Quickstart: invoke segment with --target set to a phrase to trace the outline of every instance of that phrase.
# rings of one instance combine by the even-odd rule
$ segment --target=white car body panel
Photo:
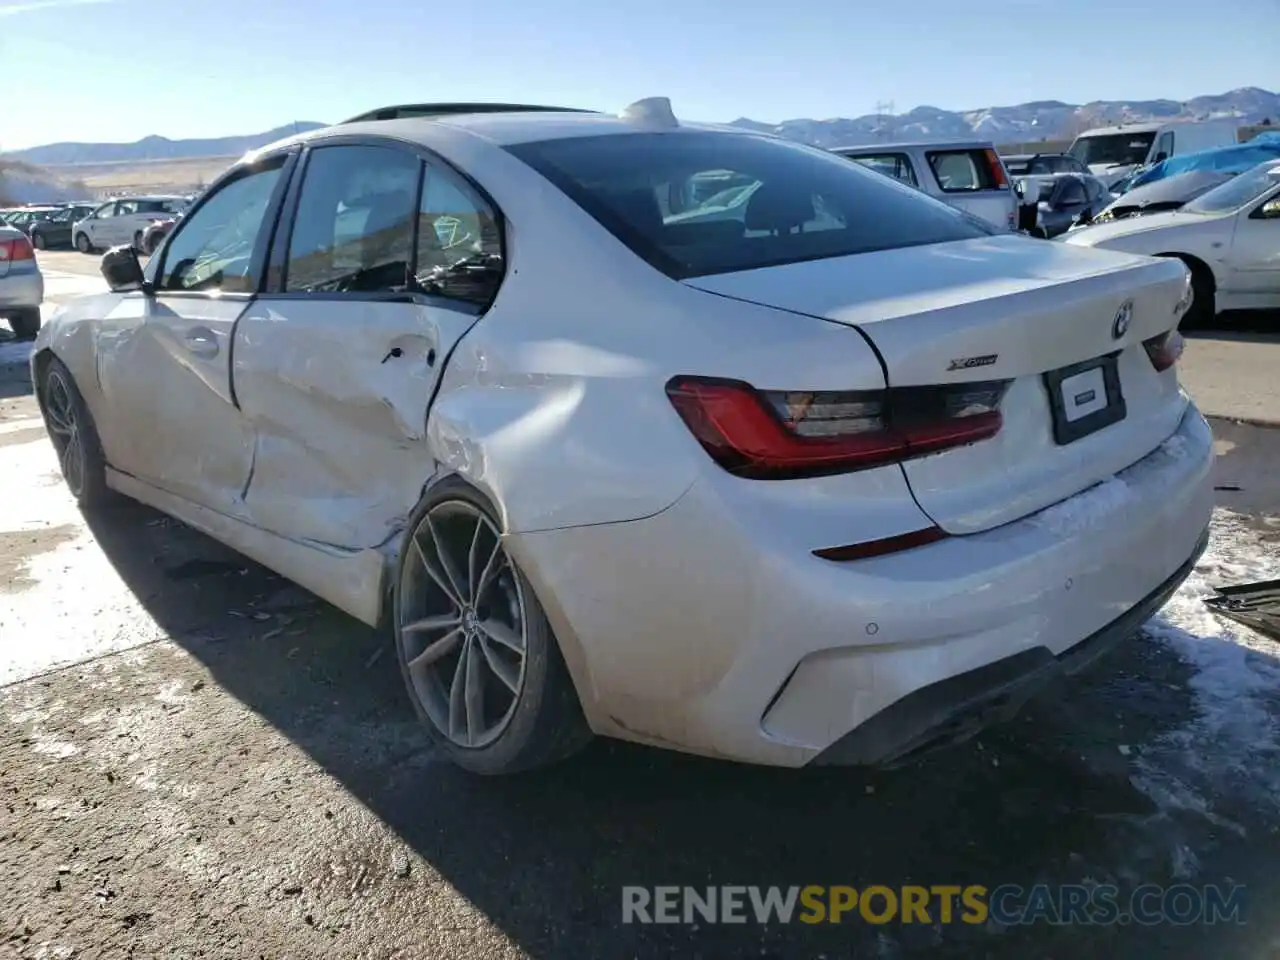
[[[1175,328],[1186,274],[1180,265],[1005,236],[675,281],[649,266],[538,173],[495,145],[527,138],[629,132],[627,122],[592,116],[491,116],[344,125],[344,136],[390,136],[423,144],[482,184],[505,217],[506,280],[483,317],[430,307],[264,295],[254,299],[106,294],[66,306],[38,334],[33,369],[54,353],[71,369],[104,440],[110,486],[204,530],[371,625],[379,622],[403,524],[426,484],[458,475],[494,502],[507,545],[547,612],[590,726],[597,732],[709,755],[789,766],[803,765],[866,719],[920,687],[1037,647],[1061,654],[1157,591],[1193,556],[1212,509],[1210,432],[1169,371],[1157,375],[1139,341]],[[879,391],[886,387],[1012,378],[1004,429],[995,438],[928,457],[829,476],[766,482],[733,477],[706,454],[663,393],[673,375],[736,378],[766,390]],[[1118,349],[1131,417],[1065,448],[1047,439],[1042,372]],[[816,558],[814,549],[913,534],[936,523],[958,537],[852,564]],[[1118,305],[1135,302],[1131,329],[1110,335]],[[951,360],[997,353],[991,365],[948,371]],[[289,142],[323,140],[325,130]]]
[[[1280,307],[1280,219],[1255,219],[1250,216],[1256,209],[1280,195],[1278,188],[1238,210],[1214,214],[1174,211],[1124,219],[1072,231],[1061,239],[1068,244],[1152,256],[1182,255],[1200,260],[1213,272],[1216,290],[1216,308],[1218,312],[1237,309],[1268,309]]]

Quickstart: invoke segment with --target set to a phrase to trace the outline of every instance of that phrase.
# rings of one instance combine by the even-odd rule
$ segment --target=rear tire
[[[88,254],[93,252],[93,246],[88,237],[85,233],[81,232],[76,235],[74,243],[76,249],[83,254]]]
[[[33,232],[31,237],[33,246],[36,250],[41,251],[47,250],[47,243],[42,232]]]
[[[32,308],[13,313],[9,318],[9,323],[17,340],[31,340],[35,338],[41,326],[41,314],[39,308]]]
[[[93,420],[69,370],[58,358],[52,357],[46,364],[38,386],[40,408],[69,490],[82,509],[91,509],[111,502],[115,496],[106,483],[106,463]]]
[[[392,617],[398,661],[414,710],[442,752],[459,767],[480,775],[510,774],[544,766],[568,758],[592,738],[556,639],[532,587],[505,550],[493,509],[479,493],[459,478],[448,478],[431,488],[410,516],[398,561],[392,599]]]
[[[1172,255],[1175,259],[1181,259],[1191,272],[1192,282],[1192,301],[1180,323],[1180,327],[1189,330],[1208,328],[1214,324],[1216,317],[1216,293],[1214,277],[1208,267],[1199,262]]]

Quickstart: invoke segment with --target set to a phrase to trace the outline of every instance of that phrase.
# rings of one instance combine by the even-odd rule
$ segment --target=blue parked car
[[[1246,143],[1211,149],[1169,158],[1151,166],[1148,170],[1137,175],[1126,184],[1126,189],[1133,189],[1178,174],[1204,170],[1233,174],[1241,173],[1269,160],[1280,159],[1280,132],[1267,132],[1259,135]]]

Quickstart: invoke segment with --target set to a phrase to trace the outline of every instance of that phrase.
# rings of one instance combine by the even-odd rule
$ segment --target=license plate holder
[[[1117,352],[1044,373],[1043,378],[1049,397],[1055,442],[1059,445],[1069,444],[1126,418],[1127,409],[1120,382]]]

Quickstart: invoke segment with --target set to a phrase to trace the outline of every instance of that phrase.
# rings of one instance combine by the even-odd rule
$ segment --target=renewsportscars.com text
[[[627,886],[622,888],[622,919],[624,923],[691,924],[695,923],[820,924],[841,922],[924,924],[985,924],[990,920],[1008,926],[1042,923],[1053,925],[1199,924],[1244,923],[1244,886],[1142,885],[1124,894],[1114,885],[1040,885],[1029,887],[1008,884],[989,888],[981,885],[829,886],[722,886],[701,888],[673,886]]]

